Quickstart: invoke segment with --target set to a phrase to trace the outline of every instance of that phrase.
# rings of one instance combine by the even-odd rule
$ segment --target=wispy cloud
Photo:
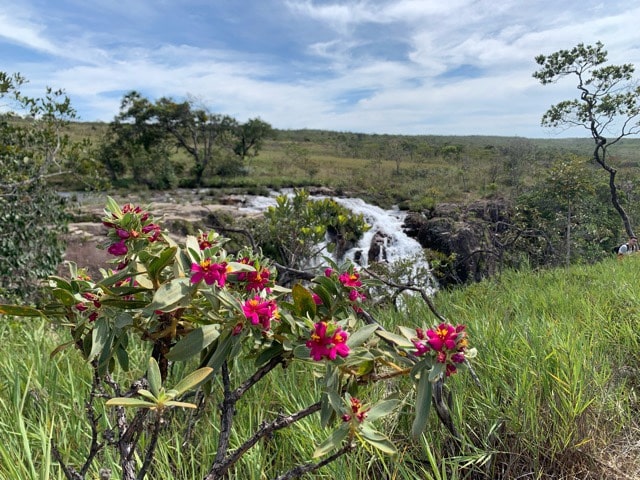
[[[640,42],[636,34],[640,6],[615,0],[603,3],[598,0],[554,0],[485,2],[477,0],[361,0],[357,1],[279,0],[244,0],[242,10],[234,2],[172,1],[139,0],[125,4],[108,0],[85,1],[3,0],[0,21],[0,53],[3,57],[3,71],[20,72],[30,79],[34,95],[46,85],[65,88],[84,119],[109,121],[117,114],[122,94],[134,89],[153,99],[165,96],[184,98],[188,93],[202,99],[212,110],[236,116],[240,120],[259,116],[279,128],[319,128],[382,133],[496,134],[530,136],[548,135],[539,126],[540,117],[549,105],[574,93],[575,86],[568,83],[543,88],[530,76],[536,67],[533,56],[584,43],[604,42],[612,61],[640,64]]]

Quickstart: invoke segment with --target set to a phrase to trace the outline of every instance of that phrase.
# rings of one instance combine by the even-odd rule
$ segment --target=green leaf
[[[133,318],[130,313],[124,312],[122,312],[116,317],[115,322],[115,328],[118,329],[122,329],[133,324]]]
[[[111,331],[107,319],[103,317],[99,317],[95,322],[92,334],[92,345],[88,358],[89,362],[101,353],[107,344],[111,342]]]
[[[157,362],[152,356],[148,363],[147,378],[149,382],[149,386],[152,394],[157,398],[159,394],[162,384],[161,375],[159,367]]]
[[[397,451],[395,447],[387,437],[376,431],[371,429],[367,429],[363,428],[360,432],[360,436],[365,442],[379,450],[384,453],[388,455],[396,455]]]
[[[149,316],[156,310],[166,311],[165,312],[174,310],[180,307],[188,305],[191,299],[191,295],[195,292],[197,286],[191,284],[189,278],[176,278],[164,284],[156,291],[152,301],[146,309]]]
[[[350,427],[348,423],[343,423],[337,430],[333,431],[331,435],[327,439],[317,446],[313,454],[313,458],[317,458],[322,456],[326,454],[340,446],[349,433]]]
[[[154,403],[158,403],[158,398],[154,394],[149,391],[145,389],[138,389],[136,393],[141,396],[144,397],[150,401]]]
[[[73,345],[75,345],[75,341],[71,340],[73,341],[70,341],[60,345],[53,350],[50,355],[50,359],[51,359],[60,352]]]
[[[272,359],[280,355],[284,352],[283,346],[281,343],[275,342],[268,348],[261,352],[258,356],[255,361],[255,366],[261,366],[265,364]]]
[[[372,422],[384,416],[391,414],[400,402],[396,399],[389,399],[380,402],[371,407],[371,408],[367,413],[366,419]]]
[[[350,335],[349,336],[347,341],[347,345],[352,349],[359,347],[361,345],[371,337],[372,334],[378,330],[379,326],[375,324],[366,325]]]
[[[409,340],[402,336],[383,330],[379,330],[375,333],[382,338],[387,340],[401,347],[406,348],[410,348],[414,347],[413,343]]]
[[[328,391],[327,394],[328,396],[328,400],[334,411],[342,413],[344,409],[344,403],[342,399],[336,391]]]
[[[424,431],[426,427],[431,404],[432,387],[432,383],[427,375],[427,371],[423,371],[416,386],[417,390],[416,396],[415,413],[415,417],[412,426],[412,437],[415,439],[419,438]]]
[[[188,390],[195,388],[197,385],[204,381],[213,373],[213,369],[209,367],[203,367],[193,372],[179,382],[173,389],[177,392],[176,396],[180,395]]]
[[[434,382],[441,378],[445,371],[446,367],[445,363],[436,362],[432,368],[429,373],[429,378],[430,382]]]
[[[206,348],[220,336],[220,326],[216,324],[206,325],[194,330],[178,341],[166,356],[169,360],[176,361],[184,361],[193,356],[199,353]]]
[[[185,402],[175,401],[171,400],[173,401],[168,401],[163,404],[167,407],[176,407],[187,408],[196,409],[197,405],[191,403]]]
[[[52,295],[61,303],[66,306],[70,306],[74,305],[78,303],[78,301],[69,290],[60,288],[56,288],[51,290]]]
[[[132,310],[137,309],[141,309],[147,307],[149,301],[133,300],[126,300],[118,298],[104,298],[101,302],[103,306],[105,306],[122,309]]]
[[[123,212],[122,211],[119,205],[111,196],[107,196],[106,208],[106,212],[108,212],[112,213],[116,216],[121,217]]]
[[[397,327],[401,334],[407,338],[408,339],[415,338],[417,335],[416,329],[403,326],[399,326]]]
[[[295,284],[292,289],[292,295],[296,314],[303,317],[308,317],[312,319],[316,316],[316,305],[310,292],[306,288],[299,284]]]
[[[115,351],[115,354],[119,364],[123,371],[129,371],[129,357],[128,353],[122,346],[118,346]]]
[[[120,406],[138,408],[155,408],[157,404],[141,400],[132,398],[122,397],[117,397],[115,398],[109,399],[106,403],[107,406]]]
[[[25,306],[8,305],[0,304],[0,314],[15,316],[28,317],[35,317],[40,316],[44,317],[44,314],[40,311],[34,308]]]
[[[212,368],[214,372],[217,372],[227,358],[232,349],[236,339],[240,337],[228,335],[219,342],[215,351],[212,356],[207,365]]]
[[[162,251],[159,257],[156,257],[149,265],[148,269],[148,273],[151,278],[158,278],[161,271],[168,265],[172,262],[175,257],[177,251],[177,247],[173,247],[167,248]]]

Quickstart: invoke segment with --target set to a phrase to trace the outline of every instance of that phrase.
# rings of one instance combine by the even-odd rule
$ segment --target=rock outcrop
[[[442,285],[447,285],[479,281],[494,274],[500,266],[503,251],[501,247],[500,234],[509,228],[512,213],[510,205],[504,200],[493,199],[478,201],[465,206],[457,204],[440,204],[432,210],[423,212],[413,212],[407,215],[404,225],[406,233],[419,241],[424,248],[430,249],[452,259],[450,267],[438,273],[443,275],[439,280]]]

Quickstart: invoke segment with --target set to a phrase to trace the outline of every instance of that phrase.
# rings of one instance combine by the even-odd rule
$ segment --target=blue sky
[[[153,100],[165,96],[180,100],[191,97],[213,112],[231,115],[241,121],[258,117],[280,129],[308,128],[370,133],[458,135],[497,135],[531,137],[584,136],[586,130],[552,131],[539,126],[541,116],[551,104],[575,96],[575,84],[569,81],[543,87],[530,76],[536,68],[534,56],[585,43],[603,42],[613,63],[634,63],[640,70],[640,2],[609,0],[253,0],[0,0],[0,71],[19,72],[29,79],[28,94],[41,95],[46,86],[65,89],[82,120],[112,121],[124,94],[134,89]]]

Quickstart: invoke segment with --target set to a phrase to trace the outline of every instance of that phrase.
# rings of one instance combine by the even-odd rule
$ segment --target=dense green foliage
[[[75,115],[63,91],[48,90],[42,98],[25,97],[20,91],[25,79],[18,75],[10,75],[0,72],[0,100],[8,102],[14,113],[0,114],[0,299],[19,298],[36,298],[36,281],[54,272],[61,261],[64,246],[60,236],[65,230],[66,216],[62,199],[58,197],[46,180],[56,175],[64,175],[69,159],[77,160],[77,153],[64,133],[65,124]],[[19,121],[14,117],[18,111],[24,116]],[[63,155],[69,155],[68,159],[63,159]]]
[[[253,222],[252,229],[257,242],[264,253],[286,267],[301,270],[314,266],[321,261],[319,255],[325,247],[331,252],[335,252],[337,258],[341,258],[345,251],[356,243],[369,227],[361,214],[355,214],[332,199],[312,199],[306,190],[296,190],[292,196],[282,195],[276,197],[276,205],[268,208],[264,213],[264,218]]]

